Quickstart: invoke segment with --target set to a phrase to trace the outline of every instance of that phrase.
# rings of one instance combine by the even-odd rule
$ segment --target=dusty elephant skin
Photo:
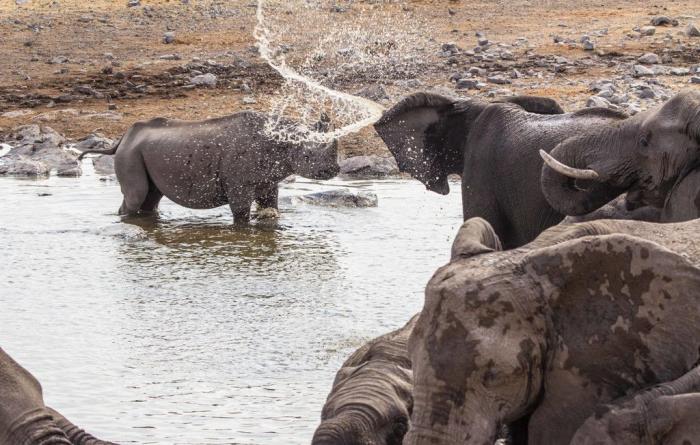
[[[524,245],[544,230],[560,222],[565,216],[586,214],[602,206],[625,191],[643,190],[654,193],[661,202],[684,169],[696,161],[700,152],[700,91],[683,91],[657,109],[631,117],[603,108],[591,108],[568,114],[536,114],[526,110],[543,111],[525,103],[486,103],[475,100],[458,101],[435,95],[422,93],[410,96],[386,112],[375,128],[394,155],[401,170],[409,173],[424,183],[428,189],[441,193],[448,193],[446,178],[449,173],[462,173],[463,218],[482,217],[492,225],[506,249]],[[539,150],[552,155],[546,166],[540,157]]]
[[[520,423],[528,426],[514,433],[514,443],[535,445],[568,444],[579,427],[595,412],[595,407],[653,385],[678,379],[698,363],[700,340],[700,244],[697,237],[700,220],[677,224],[662,224],[610,220],[552,227],[527,246],[508,252],[498,252],[498,241],[487,221],[477,218],[466,221],[456,239],[451,262],[437,271],[427,286],[425,304],[408,343],[414,374],[414,407],[409,431],[404,441],[407,445],[439,444],[482,445],[494,443],[499,423]]]
[[[613,402],[596,407],[595,414],[589,417],[573,438],[570,445],[691,445],[700,441],[700,423],[697,418],[700,411],[700,368],[695,367],[685,375],[671,382],[667,382]]]
[[[413,404],[411,363],[408,357],[407,343],[418,316],[414,316],[404,327],[371,341],[353,353],[345,362],[337,374],[331,391],[322,411],[322,420],[313,437],[312,445],[335,445],[342,444],[365,445],[400,445],[408,427],[408,421]]]
[[[37,380],[25,369],[12,359],[5,351],[0,348],[0,445],[116,445],[112,443],[99,440],[74,425],[59,413],[44,405],[41,386]]]
[[[255,200],[261,208],[277,208],[278,194],[277,184],[292,173],[314,179],[329,179],[337,174],[337,143],[293,145],[272,140],[264,135],[265,115],[254,112],[242,112],[225,117],[198,122],[180,121],[158,118],[134,124],[113,148],[107,152],[89,150],[83,153],[115,154],[115,170],[124,198],[119,214],[132,214],[154,212],[163,196],[187,208],[204,209],[229,204],[236,223],[249,222],[251,205]],[[320,130],[327,128],[327,121],[317,124]]]

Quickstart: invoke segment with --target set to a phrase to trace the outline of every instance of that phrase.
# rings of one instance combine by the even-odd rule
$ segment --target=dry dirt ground
[[[141,0],[140,6],[128,7],[128,0],[0,0],[0,134],[22,124],[40,122],[76,140],[96,131],[115,138],[134,122],[158,116],[186,119],[200,119],[252,108],[266,110],[269,98],[282,84],[282,78],[258,56],[252,32],[256,22],[256,0]],[[683,32],[688,23],[700,23],[700,4],[697,0],[657,1],[459,1],[356,1],[319,2],[316,29],[332,28],[337,18],[362,20],[364,10],[381,10],[389,14],[395,10],[413,17],[430,42],[423,53],[414,56],[427,62],[415,73],[414,83],[398,83],[386,78],[379,79],[389,93],[383,104],[387,106],[409,92],[439,87],[459,94],[493,96],[511,93],[540,94],[556,98],[568,109],[580,108],[592,94],[590,83],[602,78],[628,78],[638,57],[650,51],[664,57],[663,65],[691,69],[700,62],[700,37],[688,37]],[[345,154],[380,151],[382,146],[369,128],[344,143]],[[470,50],[477,46],[476,32],[481,32],[494,44],[502,43],[511,56],[482,58]],[[454,78],[472,68],[484,68],[481,90],[455,90]],[[690,77],[661,73],[648,80],[671,92],[691,86]],[[632,29],[648,25],[652,17],[661,15],[679,20],[679,26],[658,27],[654,36],[643,37]],[[346,76],[332,86],[352,92],[377,82],[376,78]],[[216,87],[193,86],[189,80],[195,75],[210,72],[219,77]],[[597,46],[594,51],[585,51],[579,39],[588,34]],[[507,85],[492,84],[485,78],[500,74],[510,79]],[[164,44],[164,32],[173,31],[174,42]],[[294,54],[304,54],[306,42],[294,48]],[[458,51],[444,50],[445,43],[454,43]]]

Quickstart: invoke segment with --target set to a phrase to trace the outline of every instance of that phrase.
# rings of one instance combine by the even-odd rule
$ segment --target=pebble
[[[700,37],[700,29],[694,24],[693,23],[689,23],[685,30],[685,34],[690,37]]]
[[[586,40],[588,41],[583,42],[583,46],[584,50],[588,51],[592,51],[595,50],[596,47],[594,42],[590,40]]]
[[[643,65],[634,65],[633,70],[633,75],[636,77],[649,76],[653,76],[655,75],[654,71],[648,68]]]
[[[678,26],[679,22],[675,19],[671,19],[670,17],[664,16],[658,16],[652,18],[650,23],[654,26],[665,26],[667,25]]]
[[[700,76],[694,76],[690,78],[689,82],[692,84],[700,84]]]
[[[653,64],[657,64],[661,61],[660,60],[659,56],[653,53],[646,53],[638,58],[638,62],[644,64],[648,65]]]
[[[474,79],[459,79],[456,84],[455,88],[458,89],[465,89],[472,90],[477,89],[475,90],[481,89],[484,84]]]
[[[500,75],[494,75],[496,76],[491,76],[487,78],[487,81],[491,83],[502,85],[507,84],[512,84],[511,80],[507,78]]]
[[[129,0],[127,4],[128,7],[136,7],[140,6],[140,0]]]
[[[680,76],[690,75],[690,70],[689,68],[675,67],[670,69],[670,73],[671,75]]]
[[[257,100],[253,97],[249,96],[245,96],[242,100],[242,103],[248,105],[257,103]]]
[[[171,31],[170,31],[163,33],[163,43],[168,44],[173,43],[175,40],[175,33]]]
[[[656,30],[657,29],[653,26],[643,26],[645,27],[641,27],[639,31],[642,36],[651,36],[655,34]]]
[[[208,73],[195,76],[190,79],[190,83],[194,85],[201,86],[205,86],[212,87],[216,86],[218,80],[217,76],[211,73]]]

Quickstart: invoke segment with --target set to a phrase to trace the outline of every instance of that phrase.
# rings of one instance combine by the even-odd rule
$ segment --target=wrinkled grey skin
[[[41,385],[30,373],[11,358],[5,351],[0,348],[0,445],[115,445],[110,442],[98,440],[73,424],[57,412],[44,405]]]
[[[548,202],[559,212],[568,215],[582,215],[597,209],[618,195],[620,191],[629,189],[643,192],[646,203],[661,208],[674,184],[700,160],[700,90],[687,90],[681,92],[659,107],[636,115],[622,121],[588,128],[583,131],[571,133],[549,153],[558,161],[575,169],[594,170],[600,177],[594,181],[574,180],[555,171],[547,165],[543,166],[541,174],[542,190]]]
[[[414,375],[414,407],[404,444],[493,445],[499,423],[525,425],[513,433],[514,443],[534,445],[568,444],[576,431],[598,406],[653,385],[679,378],[698,363],[700,340],[700,239],[700,220],[676,224],[657,224],[634,221],[608,220],[552,227],[527,246],[501,253],[493,230],[487,222],[476,217],[465,222],[456,239],[451,262],[437,271],[427,286],[424,306],[408,343]]]
[[[448,173],[462,173],[463,215],[465,220],[477,216],[486,219],[493,227],[507,250],[529,242],[545,229],[558,223],[567,215],[582,215],[599,208],[625,191],[638,189],[656,193],[657,207],[661,207],[669,188],[688,165],[692,165],[700,152],[700,91],[684,91],[658,109],[631,117],[607,109],[593,108],[567,114],[543,115],[528,112],[521,107],[506,103],[488,104],[474,100],[456,101],[439,96],[420,93],[407,98],[388,111],[375,127],[396,158],[400,168],[423,182],[429,189],[442,193],[448,192],[446,177]],[[543,165],[539,150],[551,153],[557,160],[578,169],[592,169],[599,173],[599,182],[572,180]],[[461,159],[464,164],[455,170]]]
[[[700,368],[696,367],[680,378],[648,389],[627,397],[597,407],[595,414],[588,418],[581,428],[576,433],[570,445],[691,445],[700,443]]]
[[[312,445],[400,445],[408,427],[408,421],[413,404],[411,363],[408,357],[407,346],[408,339],[418,316],[414,316],[404,327],[370,341],[351,355],[345,362],[337,374],[330,394],[322,410],[322,420],[313,437]]]
[[[204,209],[229,204],[236,223],[248,223],[252,204],[255,200],[261,208],[277,208],[279,182],[292,173],[314,179],[329,179],[337,174],[337,143],[323,144],[293,144],[278,142],[266,137],[263,131],[267,116],[256,112],[241,112],[229,116],[197,122],[180,121],[158,118],[134,124],[109,152],[89,150],[83,153],[115,154],[115,170],[124,198],[119,214],[147,213],[155,211],[162,196],[166,196],[176,203],[189,208]],[[319,123],[317,129],[324,131],[328,123]]]
[[[418,93],[406,98],[386,112],[374,127],[394,156],[401,171],[407,172],[425,184],[427,189],[443,194],[450,192],[446,177],[450,174],[462,174],[463,214],[464,220],[477,216],[486,219],[494,228],[505,248],[513,248],[532,240],[543,230],[561,221],[564,216],[549,205],[539,190],[542,161],[538,153],[539,149],[550,150],[571,134],[578,134],[586,129],[621,120],[626,116],[606,109],[588,109],[572,114],[561,114],[563,110],[553,100],[539,97],[512,98],[510,103],[487,103],[476,99],[458,101],[434,94]]]
[[[567,216],[564,221],[568,223],[591,221],[599,219],[630,219],[651,222],[682,222],[700,218],[700,168],[696,168],[678,180],[667,196],[662,208],[651,205],[644,205],[646,201],[644,192],[637,194],[629,201],[626,195],[622,195],[599,209],[583,216]],[[637,203],[631,205],[630,202]]]

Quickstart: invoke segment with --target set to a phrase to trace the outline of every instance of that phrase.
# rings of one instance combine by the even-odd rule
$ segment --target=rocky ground
[[[282,85],[282,78],[259,57],[252,33],[255,23],[255,2],[238,0],[8,0],[0,3],[0,140],[16,147],[1,159],[0,174],[46,175],[50,170],[62,175],[80,175],[75,150],[63,150],[78,143],[78,149],[106,146],[134,122],[158,116],[186,119],[202,119],[246,109],[267,110],[272,96]],[[681,0],[661,3],[648,1],[512,1],[402,1],[357,0],[317,3],[317,30],[332,29],[335,23],[357,21],[373,33],[367,10],[401,17],[425,43],[414,47],[415,53],[410,54],[411,70],[352,71],[326,77],[326,85],[345,91],[358,93],[388,106],[412,91],[436,89],[447,94],[493,98],[513,94],[540,94],[556,98],[568,111],[589,105],[618,108],[632,114],[661,102],[683,88],[700,88],[700,4],[695,0]],[[394,167],[383,158],[389,155],[373,131],[368,128],[340,142],[343,157],[367,155],[344,164],[345,172],[362,171],[392,172]],[[377,31],[376,48],[398,47],[405,29]],[[310,52],[311,42],[284,42],[291,62]],[[288,12],[280,20],[294,20],[293,1]],[[109,172],[109,160],[96,161]],[[357,49],[340,48],[337,52],[350,52]]]

